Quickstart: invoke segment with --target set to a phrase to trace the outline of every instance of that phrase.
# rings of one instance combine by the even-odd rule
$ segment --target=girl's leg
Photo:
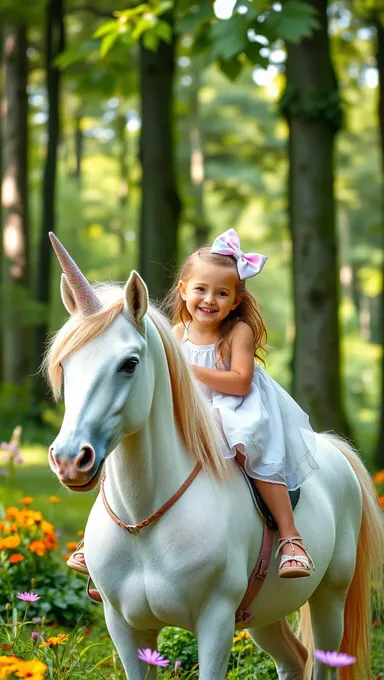
[[[251,479],[275,519],[278,527],[280,538],[289,538],[301,536],[300,535],[295,525],[291,503],[287,487],[281,484],[272,483]],[[306,551],[295,544],[294,553],[289,543],[282,548],[282,555],[306,555]],[[292,559],[292,561],[287,561],[282,568],[303,567],[302,563]],[[244,469],[245,456],[237,451],[236,459]]]

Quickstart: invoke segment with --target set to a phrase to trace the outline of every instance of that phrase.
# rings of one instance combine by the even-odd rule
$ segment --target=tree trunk
[[[83,154],[84,138],[81,126],[82,119],[81,112],[77,111],[75,115],[75,132],[74,136],[75,156],[75,166],[73,176],[80,184],[81,180],[81,169]]]
[[[7,382],[22,383],[29,373],[30,347],[22,320],[24,298],[21,290],[30,288],[28,222],[28,117],[26,35],[26,26],[8,26],[3,28],[3,55],[4,81],[3,85],[2,158],[3,177],[2,182],[2,222],[3,226],[2,293],[2,379]]]
[[[293,271],[296,333],[294,363],[294,395],[304,410],[309,413],[313,427],[317,430],[333,429],[341,433],[345,430],[340,387],[340,358],[338,312],[339,295],[333,178],[334,136],[340,124],[340,114],[337,85],[330,57],[327,27],[327,0],[306,0],[317,11],[320,28],[299,44],[287,44],[287,89],[282,101],[282,109],[288,120],[290,168],[289,185],[289,209],[293,246]]]
[[[48,232],[55,229],[55,200],[57,157],[60,127],[59,105],[60,85],[60,70],[54,65],[54,61],[64,48],[64,31],[63,4],[62,0],[48,0],[46,7],[46,43],[45,47],[46,63],[46,84],[49,110],[47,127],[48,139],[43,180],[42,203],[42,222],[38,252],[37,283],[37,299],[46,306],[47,321],[36,328],[35,361],[36,371],[43,357],[48,329],[48,319],[50,291],[52,255]],[[46,393],[44,384],[39,380],[37,387],[39,395],[45,397]]]
[[[192,68],[192,76],[193,80],[190,90],[189,108],[190,110],[190,132],[189,130],[191,152],[190,159],[191,194],[193,198],[194,204],[195,242],[195,246],[198,247],[207,243],[209,238],[210,228],[205,218],[204,201],[204,151],[200,123],[199,99],[200,81],[200,65],[199,63]]]
[[[175,47],[174,38],[170,44],[160,41],[157,52],[150,51],[140,44],[140,78],[142,126],[140,141],[140,157],[142,168],[142,189],[140,227],[140,271],[149,288],[151,296],[155,298],[162,298],[172,281],[172,269],[176,263],[178,222],[180,210],[180,203],[177,191],[174,164],[173,125],[173,87],[175,63]],[[172,24],[172,17],[164,15],[164,19]]]
[[[376,26],[377,34],[377,50],[376,54],[377,66],[379,77],[379,94],[378,109],[382,170],[382,238],[383,252],[384,250],[384,25],[379,16],[377,16]],[[378,467],[384,468],[384,355],[382,359],[381,378],[381,395],[380,416],[379,435],[376,450],[375,461]],[[384,351],[384,289],[381,296],[381,330],[382,346]],[[384,280],[384,257],[383,259],[383,282]]]

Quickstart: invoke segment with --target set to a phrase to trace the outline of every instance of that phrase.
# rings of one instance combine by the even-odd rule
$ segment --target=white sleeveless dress
[[[201,383],[199,384],[210,404],[223,436],[223,458],[234,458],[237,450],[246,455],[245,470],[249,476],[262,481],[287,485],[289,490],[297,489],[318,467],[315,457],[316,446],[315,437],[307,415],[286,391],[268,375],[262,367],[255,363],[254,374],[250,390],[245,396],[233,396],[220,393]],[[215,345],[195,345],[189,339],[186,327],[182,345],[183,353],[189,363],[211,369],[230,370],[230,358],[228,357],[222,369],[216,369]]]

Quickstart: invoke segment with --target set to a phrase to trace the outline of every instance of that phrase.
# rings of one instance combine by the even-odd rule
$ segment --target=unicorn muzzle
[[[95,471],[96,455],[94,448],[89,444],[83,444],[77,456],[68,455],[58,443],[54,441],[49,450],[49,463],[52,470],[57,476],[61,483],[72,490],[85,491],[93,488],[98,481],[100,464]]]

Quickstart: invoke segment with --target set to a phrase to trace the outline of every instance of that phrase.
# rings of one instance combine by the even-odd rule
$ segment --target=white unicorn
[[[62,301],[71,316],[51,342],[45,363],[54,393],[59,396],[63,382],[66,411],[61,429],[49,451],[49,464],[63,485],[76,492],[88,491],[98,484],[103,466],[105,474],[104,492],[109,513],[99,493],[90,514],[85,532],[85,554],[89,572],[103,599],[106,623],[129,680],[144,680],[146,667],[138,658],[138,648],[156,648],[158,632],[165,626],[179,626],[195,633],[198,643],[200,680],[224,680],[234,635],[235,615],[259,553],[264,523],[256,511],[245,480],[235,461],[223,461],[213,420],[162,314],[148,304],[147,288],[137,273],[133,271],[124,289],[116,284],[92,288],[54,235],[50,236],[64,271],[61,286]],[[246,628],[257,645],[273,656],[280,680],[326,679],[326,668],[315,660],[312,675],[311,630],[317,649],[342,650],[357,657],[357,663],[342,670],[343,680],[370,679],[370,578],[372,573],[378,586],[382,583],[383,547],[383,522],[370,476],[353,448],[334,435],[317,435],[317,458],[320,469],[302,485],[300,501],[295,511],[295,522],[316,563],[316,570],[308,579],[279,580],[276,563],[272,563],[262,588],[252,606],[253,620]],[[285,617],[301,607],[302,643],[293,633]],[[195,470],[195,478],[173,504],[168,502]],[[156,678],[155,669],[147,677]]]

